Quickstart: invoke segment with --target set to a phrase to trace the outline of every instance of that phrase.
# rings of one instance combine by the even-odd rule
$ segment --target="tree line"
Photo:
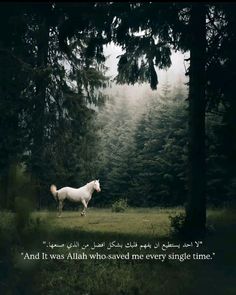
[[[96,122],[100,127],[96,138],[97,160],[94,164],[101,178],[102,192],[91,201],[93,206],[109,206],[114,202],[120,199],[127,199],[128,204],[135,207],[172,206],[184,206],[187,200],[188,156],[188,136],[187,87],[180,84],[172,86],[167,81],[156,94],[145,93],[142,98],[143,104],[139,101],[131,105],[125,93],[120,93],[120,97],[111,97],[97,115]],[[233,200],[234,190],[227,177],[227,154],[221,151],[222,139],[220,135],[224,129],[223,118],[221,113],[206,112],[206,157],[207,173],[206,177],[207,185],[206,196],[208,206],[222,206]],[[223,114],[223,107],[220,108]]]

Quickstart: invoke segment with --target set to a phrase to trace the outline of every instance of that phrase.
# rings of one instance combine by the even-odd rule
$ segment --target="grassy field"
[[[81,231],[107,233],[117,234],[142,235],[151,237],[155,236],[160,237],[168,236],[170,232],[170,224],[169,215],[173,215],[184,211],[180,208],[172,209],[144,209],[146,208],[138,209],[129,209],[122,213],[114,213],[109,209],[102,209],[90,208],[85,217],[81,217],[79,212],[71,212],[67,211],[63,213],[61,218],[57,218],[57,212],[45,212],[35,213],[35,216],[39,217],[45,220],[50,220],[50,225],[51,225],[57,228],[74,229]]]
[[[37,253],[53,251],[65,257],[67,253],[67,249],[46,250],[43,241],[50,241],[56,243],[78,241],[83,244],[103,241],[108,243],[114,240],[123,243],[136,241],[140,244],[157,242],[164,243],[170,242],[181,243],[171,235],[170,221],[169,217],[183,212],[182,208],[162,209],[158,208],[148,209],[129,209],[123,213],[114,213],[109,209],[101,209],[89,208],[86,217],[81,217],[79,212],[64,212],[61,218],[57,218],[57,212],[36,212],[32,213],[31,223],[27,223],[27,214],[18,216],[10,213],[2,213],[0,219],[1,241],[0,245],[1,255],[1,266],[0,287],[1,294],[81,294],[85,295],[108,294],[138,294],[193,295],[214,293],[230,295],[236,294],[235,280],[236,276],[235,266],[236,261],[235,252],[235,211],[227,209],[208,210],[208,225],[211,230],[203,241],[201,253],[215,253],[214,260],[202,261],[191,260],[182,262],[176,260],[166,260],[162,262],[158,260],[99,260],[95,259],[79,260],[56,259],[52,260],[22,260],[21,252]],[[116,252],[122,254],[123,249]],[[84,252],[89,254],[89,249]]]

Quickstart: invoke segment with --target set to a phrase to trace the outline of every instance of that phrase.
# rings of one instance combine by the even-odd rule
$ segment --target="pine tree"
[[[137,161],[134,165],[136,173],[136,179],[133,185],[133,201],[137,200],[142,201],[144,206],[165,205],[170,205],[183,204],[186,193],[185,185],[186,177],[184,173],[186,164],[186,114],[184,110],[184,96],[177,101],[174,94],[170,94],[171,92],[166,83],[163,87],[163,95],[159,96],[158,98],[154,96],[147,105],[147,109],[138,125],[135,136],[136,150],[137,155],[136,157]]]

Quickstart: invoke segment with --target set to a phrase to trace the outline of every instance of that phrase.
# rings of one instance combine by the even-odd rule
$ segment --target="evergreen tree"
[[[5,159],[5,164],[2,174],[2,180],[6,185],[5,193],[9,186],[7,179],[13,163],[25,162],[34,184],[37,188],[39,200],[39,207],[43,204],[47,204],[47,192],[50,183],[55,180],[56,175],[59,179],[59,184],[68,181],[75,183],[80,167],[78,163],[79,146],[83,144],[82,138],[88,130],[86,124],[92,116],[91,104],[95,105],[102,102],[103,98],[98,88],[104,87],[106,80],[103,73],[105,69],[102,65],[102,56],[98,49],[94,55],[89,50],[95,31],[88,26],[80,35],[80,39],[72,40],[68,47],[74,55],[65,56],[62,50],[60,30],[67,19],[66,10],[51,3],[38,3],[33,5],[27,3],[21,6],[17,5],[13,8],[11,4],[5,4],[2,11],[3,16],[2,21],[9,26],[9,35],[4,32],[1,37],[1,64],[1,89],[2,111],[7,107],[7,103],[11,104],[11,115],[3,115],[1,127],[9,136],[1,146],[2,159]],[[6,78],[10,81],[14,81],[12,85],[3,83]],[[10,132],[8,121],[12,122],[12,132]],[[10,157],[5,158],[8,152]],[[13,137],[16,143],[12,143]],[[10,145],[12,150],[7,149]]]
[[[133,137],[135,122],[134,110],[129,105],[125,97],[116,97],[116,101],[114,98],[110,98],[105,107],[98,116],[98,125],[101,126],[101,130],[99,138],[100,142],[98,153],[99,159],[99,174],[103,182],[103,193],[105,198],[108,198],[103,202],[110,203],[115,200],[121,198],[128,198],[127,194],[129,189],[132,176],[130,173],[133,148]]]
[[[184,172],[186,167],[186,116],[184,104],[184,93],[181,99],[176,99],[175,95],[171,94],[167,83],[163,87],[163,94],[150,100],[147,106],[147,109],[137,127],[135,137],[137,160],[134,164],[134,168],[136,172],[136,178],[134,179],[132,197],[133,203],[137,206],[139,201],[144,206],[157,205],[174,205],[183,203],[186,192],[185,182],[187,177]]]

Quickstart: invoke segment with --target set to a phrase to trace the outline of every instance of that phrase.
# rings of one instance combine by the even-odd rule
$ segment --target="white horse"
[[[84,207],[83,211],[81,212],[81,216],[84,216],[86,212],[87,207],[90,200],[95,189],[97,192],[101,192],[99,180],[94,180],[79,188],[64,187],[58,190],[57,189],[55,185],[51,185],[50,190],[55,200],[59,202],[59,217],[61,217],[61,215],[63,207],[63,203],[65,199],[67,199],[73,202],[82,202],[82,203]]]

